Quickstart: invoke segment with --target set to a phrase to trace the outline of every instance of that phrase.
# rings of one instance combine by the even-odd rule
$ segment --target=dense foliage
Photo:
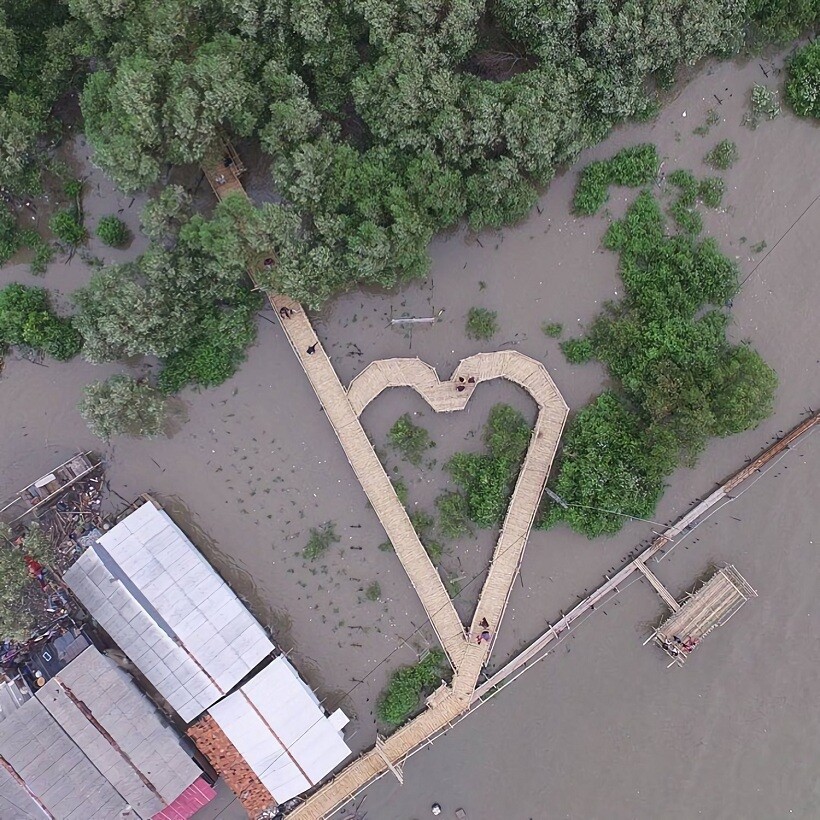
[[[711,436],[724,436],[753,428],[771,412],[777,377],[756,352],[745,344],[731,345],[725,336],[729,316],[720,308],[737,290],[737,269],[710,238],[700,242],[685,234],[667,236],[661,208],[649,193],[640,194],[623,219],[612,224],[604,237],[604,246],[621,254],[619,270],[627,294],[621,302],[609,304],[584,337],[593,356],[605,364],[618,389],[606,393],[578,414],[569,425],[554,489],[570,506],[551,505],[545,523],[564,521],[590,537],[619,530],[626,516],[649,517],[660,495],[664,478],[681,462],[692,463]]]
[[[124,375],[115,375],[104,381],[97,381],[84,388],[83,397],[78,406],[81,415],[93,434],[106,441],[115,436],[152,437],[160,435],[163,431],[166,419],[166,400],[162,393],[145,383]]]
[[[651,183],[656,177],[660,167],[660,158],[653,143],[624,148],[608,160],[602,160],[590,163],[582,171],[574,197],[573,208],[576,213],[583,215],[595,214],[609,199],[609,186],[614,185],[636,187]]]
[[[70,319],[58,316],[51,307],[47,292],[41,288],[35,288],[13,283],[0,290],[0,347],[11,345],[26,346],[47,354],[59,360],[68,360],[79,352],[81,344],[81,338]]]
[[[414,424],[409,414],[403,414],[393,425],[388,434],[389,441],[392,447],[399,451],[404,458],[415,466],[419,466],[428,449],[434,446],[426,429],[418,425]]]
[[[448,493],[436,501],[444,517],[443,530],[452,532],[454,536],[462,533],[466,528],[466,523],[463,519],[464,512],[478,527],[489,527],[499,524],[503,518],[522,459],[529,445],[530,428],[522,415],[516,409],[504,404],[493,406],[484,430],[484,442],[487,448],[487,453],[457,452],[445,466],[459,490],[458,494]],[[455,501],[454,495],[460,495],[464,501]]]
[[[218,133],[255,136],[272,160],[272,173],[283,202],[273,205],[278,264],[269,272],[271,284],[312,306],[357,282],[387,286],[427,272],[427,244],[434,233],[465,218],[474,229],[505,224],[523,217],[535,201],[536,189],[621,120],[652,112],[651,87],[670,81],[678,64],[691,64],[707,54],[733,54],[750,34],[755,43],[794,36],[818,18],[818,0],[700,0],[696,3],[574,0],[557,4],[527,0],[205,0],[0,0],[0,184],[26,191],[35,187],[45,135],[58,133],[55,104],[66,91],[79,89],[85,130],[93,145],[95,160],[126,190],[157,182],[168,163],[200,162]]]
[[[444,653],[435,649],[429,652],[425,658],[414,665],[402,667],[395,671],[379,698],[377,705],[377,718],[384,723],[397,726],[404,722],[419,707],[423,692],[432,690],[443,678]]]
[[[261,301],[258,295],[251,293],[245,273],[250,262],[243,216],[249,214],[256,226],[259,215],[248,202],[237,198],[221,204],[210,221],[186,211],[186,199],[173,187],[158,202],[152,203],[144,217],[155,240],[147,252],[133,262],[108,266],[95,273],[87,286],[72,295],[79,311],[75,321],[84,338],[83,353],[90,362],[101,362],[137,355],[154,355],[166,360],[158,381],[162,389],[172,393],[190,382],[206,386],[218,384],[233,374],[256,333],[255,313]]]
[[[52,108],[60,95],[70,84],[79,46],[83,39],[83,24],[71,18],[67,4],[50,0],[0,0],[0,188],[6,188],[18,193],[35,192],[40,188],[39,176],[44,159],[43,151],[44,136],[58,130],[52,115]]]
[[[786,83],[786,98],[797,115],[820,119],[820,41],[815,41],[800,49],[794,54],[788,64],[788,75]]]

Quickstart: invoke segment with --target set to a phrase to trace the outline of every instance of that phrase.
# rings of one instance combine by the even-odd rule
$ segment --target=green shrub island
[[[797,51],[788,62],[785,89],[786,98],[795,113],[800,116],[820,119],[820,41],[816,40]]]
[[[415,466],[420,466],[424,456],[431,447],[435,446],[431,440],[428,431],[419,425],[414,424],[409,414],[403,414],[392,426],[388,434],[390,445],[395,449],[409,462]]]
[[[445,531],[462,535],[468,526],[462,515],[483,529],[501,524],[523,458],[529,445],[531,430],[524,417],[515,409],[505,404],[497,404],[492,409],[485,427],[483,439],[487,449],[486,453],[456,453],[445,466],[464,501],[456,501],[453,493],[448,493],[436,500],[440,510],[445,509]]]
[[[657,176],[660,166],[660,158],[653,143],[624,148],[609,159],[589,163],[581,172],[573,201],[573,210],[579,215],[593,215],[609,200],[609,186],[614,185],[633,187],[639,187],[652,182]]]
[[[483,308],[475,307],[471,307],[467,315],[465,332],[468,338],[475,340],[487,340],[493,337],[498,329],[497,316],[497,312]]]
[[[96,229],[96,235],[103,243],[111,247],[121,247],[127,243],[129,236],[128,228],[122,220],[115,216],[109,215],[100,219]]]
[[[377,703],[377,717],[381,722],[394,726],[400,725],[420,707],[423,693],[432,691],[442,681],[445,656],[441,650],[434,649],[430,651],[424,659],[413,665],[400,668],[393,673],[389,682],[381,694]]]
[[[101,439],[108,441],[114,436],[155,437],[163,432],[166,419],[166,400],[163,394],[146,383],[125,375],[115,375],[104,381],[96,381],[84,389],[83,397],[78,407],[81,415],[92,432]]]
[[[731,167],[739,158],[739,153],[736,144],[729,140],[725,139],[721,141],[705,155],[704,162],[711,167],[721,170],[725,170]]]
[[[570,423],[564,438],[557,476],[550,485],[569,506],[549,504],[543,522],[544,527],[562,521],[590,537],[617,532],[628,516],[651,518],[666,478],[679,464],[692,464],[712,436],[724,436],[751,429],[770,414],[777,382],[775,374],[749,345],[731,345],[725,335],[730,316],[721,308],[737,290],[737,269],[711,238],[698,242],[687,234],[667,235],[661,207],[649,193],[640,193],[623,219],[613,223],[604,236],[604,246],[620,254],[619,270],[627,295],[619,302],[609,304],[583,337],[593,356],[604,364],[616,386],[579,412]]]
[[[46,289],[26,286],[14,283],[0,290],[0,347],[13,346],[24,346],[61,360],[68,360],[80,351],[83,340],[70,319],[58,316],[51,307]]]

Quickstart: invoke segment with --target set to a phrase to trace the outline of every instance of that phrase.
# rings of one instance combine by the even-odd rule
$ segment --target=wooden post
[[[396,777],[400,784],[404,782],[403,778],[402,763],[393,764],[384,747],[383,739],[377,735],[375,747],[376,750],[382,760],[388,768]]]

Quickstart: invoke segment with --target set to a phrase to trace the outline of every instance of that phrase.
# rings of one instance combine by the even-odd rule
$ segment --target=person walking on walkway
[[[308,347],[306,351],[308,355],[312,355],[316,352],[317,344],[318,343],[315,343]]]

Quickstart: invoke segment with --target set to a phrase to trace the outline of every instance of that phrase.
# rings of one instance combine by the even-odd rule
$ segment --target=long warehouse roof
[[[229,691],[275,649],[264,630],[168,515],[148,501],[106,533],[65,572],[65,579],[85,607],[183,720],[190,722]]]

